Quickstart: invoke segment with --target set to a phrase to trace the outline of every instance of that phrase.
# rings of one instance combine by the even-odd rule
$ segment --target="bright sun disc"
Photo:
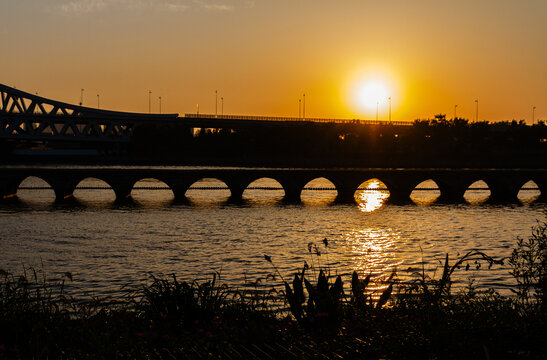
[[[356,96],[357,97],[356,101],[359,106],[364,108],[371,109],[376,109],[377,104],[382,104],[386,102],[388,98],[388,91],[386,85],[380,82],[374,81],[376,82],[368,82],[362,85],[357,89]]]

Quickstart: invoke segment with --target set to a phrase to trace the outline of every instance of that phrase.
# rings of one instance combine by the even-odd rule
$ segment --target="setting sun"
[[[379,81],[371,81],[361,85],[357,90],[355,95],[357,104],[361,107],[371,110],[376,109],[377,104],[382,104],[386,102],[389,96],[389,92],[385,84]]]
[[[401,103],[398,88],[400,87],[395,79],[399,78],[389,70],[381,66],[373,66],[366,70],[361,70],[348,74],[348,85],[346,98],[350,107],[355,115],[354,116],[372,119],[376,116],[376,111],[378,108],[378,118],[386,121],[389,117],[389,99],[396,100],[397,105]]]

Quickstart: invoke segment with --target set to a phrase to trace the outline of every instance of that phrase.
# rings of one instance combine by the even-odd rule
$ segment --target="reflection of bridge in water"
[[[268,178],[277,181],[284,192],[284,199],[288,202],[295,203],[300,202],[302,190],[312,190],[306,185],[316,178],[325,178],[335,186],[315,190],[328,190],[335,189],[337,193],[336,201],[342,203],[353,203],[355,193],[366,180],[377,179],[383,183],[390,194],[389,201],[393,203],[408,203],[412,192],[418,185],[427,180],[431,180],[436,183],[440,192],[439,202],[448,203],[457,203],[464,202],[464,194],[476,181],[483,180],[490,190],[490,201],[496,203],[518,203],[518,193],[529,180],[536,183],[541,193],[538,201],[545,201],[547,190],[547,169],[341,169],[269,168],[169,168],[103,167],[5,167],[0,170],[0,198],[5,199],[15,197],[23,180],[32,176],[42,179],[53,188],[57,202],[71,201],[73,194],[83,180],[90,178],[102,180],[112,188],[118,201],[124,201],[129,198],[132,190],[136,189],[135,184],[143,179],[155,179],[164,183],[174,193],[175,201],[185,201],[187,191],[191,189],[212,189],[217,187],[201,187],[194,184],[203,179],[217,179],[223,182],[230,191],[230,199],[236,202],[241,200],[245,189],[277,190],[277,187],[253,187],[252,183],[257,179]],[[151,189],[143,186],[137,189]],[[163,186],[155,189],[165,189]]]

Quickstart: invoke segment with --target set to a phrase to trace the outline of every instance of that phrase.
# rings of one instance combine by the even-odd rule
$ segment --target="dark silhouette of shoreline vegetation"
[[[309,123],[242,126],[238,128],[219,128],[199,129],[189,128],[182,119],[180,124],[144,124],[137,127],[129,144],[97,145],[103,155],[99,158],[90,156],[39,157],[40,161],[81,161],[106,163],[202,165],[268,166],[337,167],[499,167],[503,168],[518,167],[535,168],[544,166],[542,159],[547,156],[547,127],[542,120],[531,126],[522,121],[489,122],[485,121],[473,122],[463,118],[447,119],[445,114],[437,114],[433,119],[415,120],[412,126],[390,125],[363,125],[347,123]],[[49,142],[44,144],[18,143],[3,140],[0,147],[4,162],[38,161],[31,156],[10,155],[14,148],[21,147],[43,146],[53,148],[82,148],[83,144],[66,144]]]
[[[545,338],[547,319],[547,220],[542,220],[527,239],[518,239],[516,247],[508,259],[495,259],[480,251],[472,251],[453,261],[447,253],[440,275],[431,277],[423,271],[416,273],[415,280],[409,283],[398,283],[395,274],[387,274],[383,280],[372,280],[370,276],[362,278],[355,271],[349,284],[344,284],[339,276],[332,275],[328,266],[321,265],[329,250],[328,239],[319,246],[312,243],[308,247],[311,263],[291,276],[279,273],[271,256],[265,255],[265,266],[271,266],[274,272],[269,276],[281,285],[280,290],[260,291],[256,288],[235,289],[221,283],[216,275],[208,282],[187,282],[175,278],[152,278],[152,282],[116,301],[105,299],[82,300],[69,295],[64,286],[72,280],[72,274],[66,273],[61,281],[52,282],[34,270],[20,276],[2,271],[0,286],[0,359],[157,359],[190,358],[244,359],[253,358],[276,359],[354,358],[359,359],[544,359],[547,353]],[[504,261],[509,264],[516,283],[513,297],[502,296],[493,290],[480,292],[471,286],[459,291],[451,289],[453,273],[481,265],[496,266]]]

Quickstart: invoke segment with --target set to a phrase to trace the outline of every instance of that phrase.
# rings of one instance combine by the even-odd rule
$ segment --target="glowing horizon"
[[[96,107],[99,93],[101,108],[122,111],[148,112],[150,90],[152,112],[158,112],[160,95],[163,113],[194,113],[198,103],[201,113],[215,113],[215,90],[218,94],[217,110],[220,114],[222,96],[225,114],[286,116],[298,117],[299,99],[306,93],[306,117],[375,119],[376,108],[370,94],[362,97],[372,82],[378,94],[379,119],[388,120],[387,97],[391,97],[392,120],[410,121],[443,113],[452,118],[457,104],[457,116],[474,121],[476,114],[475,99],[479,99],[479,120],[531,120],[547,119],[547,69],[544,65],[547,47],[543,38],[547,30],[547,3],[531,0],[517,4],[509,0],[474,2],[464,1],[449,5],[423,0],[410,3],[402,1],[370,4],[351,0],[341,3],[303,1],[297,4],[284,0],[273,3],[248,0],[160,0],[153,2],[118,0],[46,0],[36,3],[9,0],[0,5],[0,36],[3,46],[1,83],[48,98],[74,104],[80,103],[80,89],[84,88],[84,106]]]

